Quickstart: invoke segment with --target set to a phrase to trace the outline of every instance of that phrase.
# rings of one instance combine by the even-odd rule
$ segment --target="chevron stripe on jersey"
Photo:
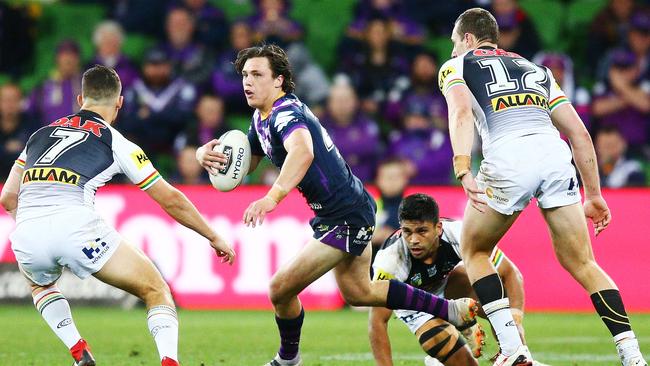
[[[123,173],[135,184],[145,190],[161,177],[146,156],[138,146],[129,141],[102,119],[100,115],[86,110],[82,110],[77,114],[62,118],[36,131],[29,139],[15,165],[24,169],[22,185],[19,192],[18,219],[41,214],[46,207],[77,206],[81,205],[93,207],[95,192],[109,181],[115,174]]]
[[[559,86],[548,68],[537,65],[514,53],[488,47],[483,47],[467,52],[446,62],[441,66],[439,74],[439,87],[445,96],[452,88],[465,84],[472,94],[472,107],[476,120],[477,130],[482,139],[483,155],[487,158],[491,148],[498,140],[515,138],[526,135],[537,134],[549,134],[559,138],[559,133],[552,123],[550,114],[556,107],[569,101]]]

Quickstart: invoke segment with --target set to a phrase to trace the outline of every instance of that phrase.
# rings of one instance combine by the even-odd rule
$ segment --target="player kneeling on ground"
[[[460,246],[461,221],[448,221],[439,219],[439,209],[435,200],[426,194],[414,194],[405,198],[399,208],[400,229],[387,239],[382,248],[378,253],[373,265],[375,279],[396,279],[439,296],[452,299],[463,297],[476,297],[462,262]],[[483,330],[477,322],[473,326],[455,327],[446,321],[425,313],[406,310],[394,310],[395,315],[406,324],[417,337],[423,349],[427,353],[426,364],[431,365],[463,366],[479,364],[476,358],[481,355],[484,338]],[[500,249],[496,248],[492,254],[491,259],[505,285],[506,290],[510,297],[513,316],[523,335],[521,324],[523,317],[524,293],[522,277],[518,269],[504,254]],[[387,331],[387,327],[392,311],[386,308],[375,307],[371,309],[369,323],[369,336],[375,360],[379,366],[392,366],[391,349]]]
[[[2,190],[0,201],[7,212],[16,219],[16,227],[10,238],[19,267],[30,283],[35,306],[53,331],[70,350],[76,366],[95,366],[95,361],[86,342],[81,337],[73,321],[69,304],[55,284],[65,266],[82,279],[92,275],[104,282],[133,294],[143,300],[148,311],[147,322],[157,347],[163,366],[177,366],[178,320],[170,290],[153,264],[141,251],[123,240],[113,228],[106,224],[94,209],[95,192],[116,174],[123,173],[149,195],[174,219],[206,238],[224,262],[233,263],[235,253],[210,227],[191,202],[180,192],[163,179],[140,148],[128,140],[110,125],[115,119],[122,104],[121,83],[117,74],[113,69],[98,65],[84,72],[82,83],[82,95],[77,97],[81,110],[76,114],[61,118],[38,130],[29,139],[24,150],[16,161]]]

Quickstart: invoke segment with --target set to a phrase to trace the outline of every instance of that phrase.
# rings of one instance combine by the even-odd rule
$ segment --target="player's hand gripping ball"
[[[220,191],[226,192],[234,189],[240,184],[248,173],[251,159],[251,150],[248,138],[244,133],[238,130],[230,130],[222,135],[219,139],[219,143],[214,146],[213,151],[221,153],[226,157],[227,161],[218,169],[210,169],[209,178],[213,186]]]

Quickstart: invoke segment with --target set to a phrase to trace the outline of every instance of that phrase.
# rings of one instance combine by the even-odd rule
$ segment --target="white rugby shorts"
[[[68,268],[78,277],[84,279],[100,270],[113,254],[121,242],[121,236],[111,227],[92,209],[84,207],[68,207],[64,209],[53,210],[46,215],[19,220],[10,237],[14,254],[21,270],[30,280],[39,285],[48,285],[56,281],[60,276],[64,267]]]
[[[516,138],[503,143],[490,150],[489,156],[482,161],[476,181],[480,189],[485,191],[483,197],[491,208],[505,215],[510,215],[525,208],[533,197],[537,199],[538,206],[545,209],[570,205],[581,201],[575,167],[571,164],[572,156],[571,151],[567,143],[555,135],[541,134],[533,134]]]

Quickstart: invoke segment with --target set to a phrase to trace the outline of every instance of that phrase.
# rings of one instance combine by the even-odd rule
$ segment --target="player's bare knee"
[[[161,305],[165,305],[174,306],[170,288],[164,281],[151,281],[145,283],[140,286],[136,295],[148,306]]]
[[[281,273],[277,273],[271,280],[269,286],[269,298],[273,304],[281,304],[287,301],[291,298],[293,294],[291,293],[286,277]]]
[[[356,294],[344,293],[343,294],[344,301],[349,305],[352,306],[362,306],[366,305],[363,300],[365,300],[364,299]]]

